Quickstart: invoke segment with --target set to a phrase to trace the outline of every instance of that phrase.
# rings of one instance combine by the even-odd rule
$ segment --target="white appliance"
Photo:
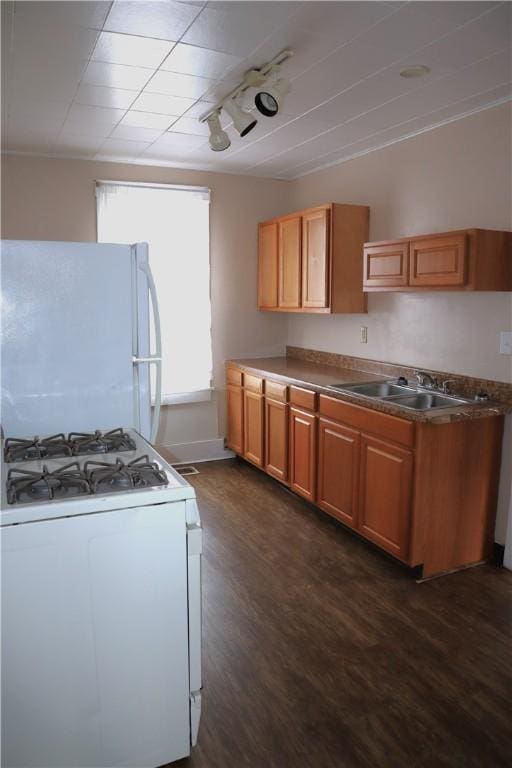
[[[2,426],[5,434],[15,436],[47,435],[55,432],[132,426],[154,443],[158,425],[160,406],[161,341],[156,292],[149,267],[147,244],[128,245],[4,240],[1,244],[2,346]],[[150,365],[156,366],[155,403],[152,423],[150,416]],[[155,333],[156,351],[150,355],[149,310],[149,295],[152,300]]]
[[[139,432],[150,434],[149,366],[161,355],[149,351],[147,247],[106,245],[12,242],[2,244],[3,427],[1,496],[2,594],[2,768],[153,768],[187,756],[197,739],[201,701],[201,608],[200,563],[202,533],[194,489],[172,469]]]

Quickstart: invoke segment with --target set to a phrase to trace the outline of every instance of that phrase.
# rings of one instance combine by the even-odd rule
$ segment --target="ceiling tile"
[[[79,136],[94,139],[96,138],[103,139],[107,138],[113,129],[112,123],[100,123],[82,118],[72,118],[68,117],[62,127],[62,133],[71,136]]]
[[[474,0],[453,2],[446,1],[442,2],[426,2],[423,0],[418,3],[418,11],[427,18],[434,16],[445,21],[453,28],[457,27],[480,15],[489,11],[491,7],[499,5],[498,3],[487,0],[483,2],[478,2]]]
[[[172,132],[191,134],[209,137],[209,129],[206,123],[202,123],[196,118],[190,118],[188,114],[175,121],[169,129]]]
[[[124,110],[77,104],[73,104],[70,109],[68,116],[70,120],[78,121],[82,120],[87,123],[99,125],[108,125],[113,126],[118,123],[125,113]]]
[[[334,39],[339,47],[368,29],[395,11],[383,2],[358,2],[354,5],[350,2],[324,2],[315,0],[314,2],[306,2],[293,19],[293,26],[307,30],[312,34],[327,39]]]
[[[109,157],[118,158],[125,158],[130,159],[137,158],[143,150],[150,146],[150,142],[140,141],[130,141],[119,139],[108,138],[102,144],[96,156],[100,158],[105,158]]]
[[[201,117],[204,113],[208,112],[216,103],[212,101],[200,100],[195,103],[187,110],[186,115],[187,118],[197,118]]]
[[[108,32],[101,32],[92,56],[93,60],[113,63],[152,68],[157,68],[167,56],[172,49],[173,43],[144,37]]]
[[[91,85],[82,83],[79,88],[75,97],[75,102],[79,104],[117,108],[126,109],[130,106],[137,96],[137,91]]]
[[[166,130],[177,117],[163,114],[142,112],[131,110],[122,118],[120,125],[125,126]]]
[[[158,139],[158,143],[163,145],[188,149],[192,149],[205,143],[205,140],[203,136],[199,136],[167,131]]]
[[[301,3],[291,2],[266,2],[264,6],[258,2],[216,2],[207,6],[197,18],[183,37],[182,42],[191,44],[239,56],[243,56],[257,47],[269,35],[290,16],[300,8]]]
[[[163,70],[211,78],[219,78],[223,77],[235,66],[241,61],[240,57],[235,56],[208,49],[181,43],[178,43],[165,61],[161,66]]]
[[[37,0],[30,2],[24,2],[16,3],[16,16],[19,21],[25,23],[31,23],[37,26],[71,26],[76,25],[98,29],[102,27],[109,9],[109,3],[102,0],[95,2],[80,0],[80,2],[66,1],[42,2]]]
[[[106,30],[128,34],[132,34],[167,40],[178,40],[201,10],[198,6],[168,0],[153,2],[139,0],[139,2],[125,1],[115,1],[104,26]]]
[[[103,141],[102,138],[85,137],[72,134],[61,133],[56,142],[52,148],[52,154],[58,155],[79,157],[88,158],[93,157],[100,147]]]
[[[158,93],[189,98],[198,99],[210,88],[214,81],[210,79],[190,75],[171,72],[158,71],[147,85],[145,91],[152,93]]]
[[[141,141],[152,142],[162,134],[163,129],[146,128],[126,125],[118,125],[112,132],[110,135],[111,138],[121,139],[133,141]]]
[[[66,60],[87,59],[91,54],[99,34],[98,30],[75,26],[56,26],[47,22],[39,24],[21,22],[16,12],[14,27],[14,50],[17,58],[35,62],[43,62],[50,58],[60,60]],[[16,10],[21,5],[25,3],[17,3]]]
[[[91,61],[88,65],[83,79],[84,83],[92,85],[104,86],[132,90],[140,90],[146,84],[153,73],[152,69],[108,63]]]
[[[194,104],[195,99],[189,98],[184,98],[177,96],[172,96],[143,92],[137,99],[132,106],[134,110],[177,116],[181,115]]]

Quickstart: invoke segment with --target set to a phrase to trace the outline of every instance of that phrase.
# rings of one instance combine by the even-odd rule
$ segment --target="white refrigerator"
[[[156,292],[149,265],[147,243],[133,245],[3,240],[1,246],[2,341],[2,383],[1,422],[4,434],[18,437],[131,426],[153,443],[156,438],[160,410],[161,354],[160,328]],[[150,354],[150,303],[153,311],[156,349]],[[150,376],[154,374],[155,403],[152,417]]]

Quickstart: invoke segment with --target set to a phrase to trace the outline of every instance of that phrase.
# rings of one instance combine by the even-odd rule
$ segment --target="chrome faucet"
[[[455,384],[457,380],[453,379],[448,379],[443,381],[441,387],[441,391],[445,394],[451,394],[451,384]]]
[[[414,375],[418,382],[418,386],[428,389],[433,389],[437,387],[437,383],[436,379],[426,372],[422,371],[415,371]]]

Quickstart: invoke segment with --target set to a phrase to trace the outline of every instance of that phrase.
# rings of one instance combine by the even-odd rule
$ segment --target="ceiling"
[[[186,167],[290,179],[379,147],[511,98],[512,2],[193,2],[126,0],[111,2],[6,2],[2,0],[2,148],[8,152]],[[294,55],[281,70],[294,84],[277,117],[260,117],[257,127],[242,140],[222,114],[232,143],[228,150],[214,153],[208,146],[208,130],[197,118],[235,86],[247,70],[264,64],[284,48],[293,48]],[[405,79],[398,74],[406,67],[421,64],[430,68],[430,74],[416,79]]]

